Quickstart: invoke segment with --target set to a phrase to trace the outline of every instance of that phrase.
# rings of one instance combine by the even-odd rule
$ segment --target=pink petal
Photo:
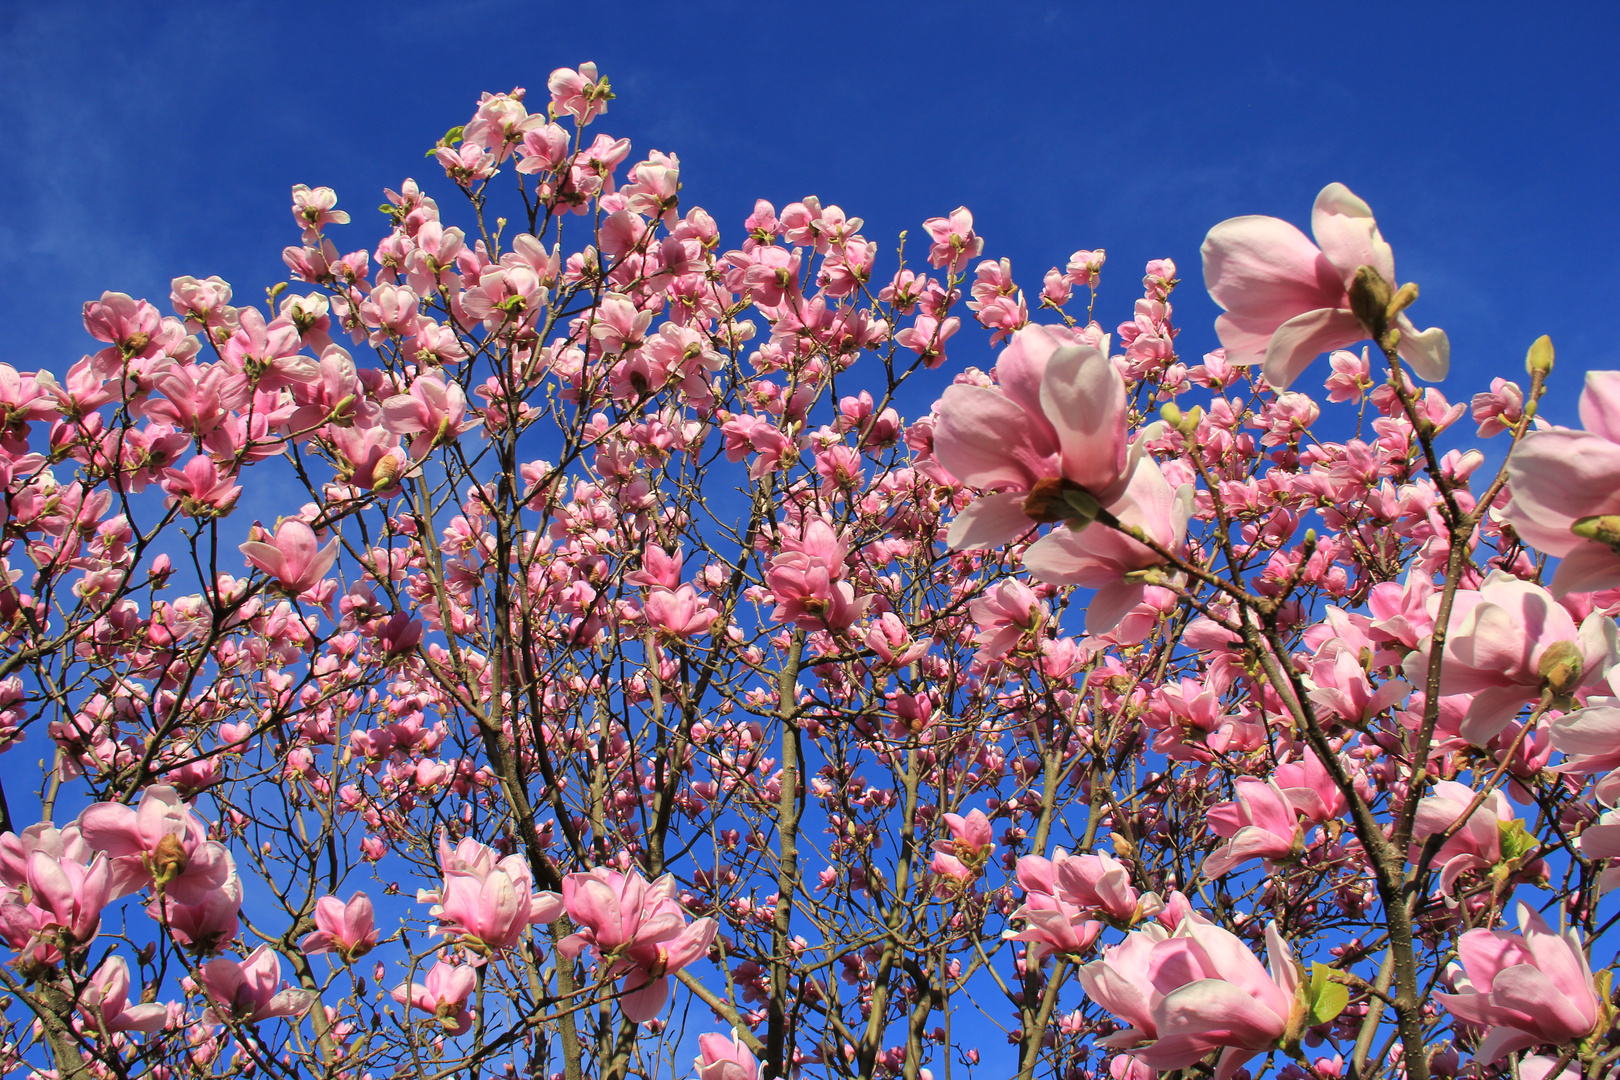
[[[1449,372],[1450,349],[1449,339],[1444,330],[1432,327],[1419,332],[1404,313],[1396,317],[1394,326],[1402,333],[1397,346],[1397,354],[1410,365],[1413,372],[1418,378],[1428,382],[1442,381]]]
[[[1368,335],[1351,311],[1339,308],[1318,308],[1298,315],[1279,326],[1272,337],[1266,353],[1263,370],[1266,378],[1275,388],[1284,389],[1293,382],[1314,359],[1331,350],[1354,344]]]
[[[1371,266],[1392,286],[1396,283],[1392,249],[1382,238],[1369,206],[1341,183],[1331,183],[1317,195],[1312,213],[1312,231],[1323,253],[1339,272],[1344,285],[1348,286],[1359,266]]]
[[[1615,443],[1620,443],[1620,371],[1589,371],[1586,376],[1585,387],[1579,405],[1581,419],[1586,430]]]
[[[1040,390],[1043,413],[1056,431],[1061,449],[1063,475],[1086,489],[1102,503],[1110,503],[1123,493],[1128,482],[1126,434],[1128,403],[1124,380],[1105,355],[1090,345],[1076,345],[1057,350],[1048,361]]]
[[[944,467],[966,485],[983,489],[1011,486],[1027,490],[1040,478],[1058,475],[1057,446],[1031,420],[1030,414],[996,390],[957,384],[947,388],[941,398],[934,438],[935,456]]]
[[[968,505],[954,520],[947,535],[947,543],[951,550],[972,550],[1005,546],[1037,526],[1022,510],[1027,495],[1021,491],[984,495]]]

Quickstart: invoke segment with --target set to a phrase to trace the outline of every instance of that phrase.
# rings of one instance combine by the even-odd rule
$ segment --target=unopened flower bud
[[[160,838],[155,850],[149,858],[149,867],[155,883],[160,886],[165,885],[182,875],[189,864],[189,857],[180,839],[171,833]]]
[[[1533,379],[1538,373],[1544,376],[1551,373],[1554,363],[1554,349],[1549,335],[1543,335],[1534,341],[1527,352],[1526,363],[1527,372]]]
[[[1577,687],[1584,672],[1584,659],[1574,641],[1556,641],[1546,649],[1538,665],[1538,672],[1544,680],[1546,687],[1559,696],[1567,695]]]

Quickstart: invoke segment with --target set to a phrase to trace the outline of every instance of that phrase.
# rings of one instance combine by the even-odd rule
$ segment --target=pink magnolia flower
[[[450,1036],[460,1035],[471,1029],[474,1019],[466,1004],[477,985],[477,968],[470,965],[454,965],[441,960],[430,969],[423,983],[402,983],[390,991],[390,996],[397,1002],[431,1014]]]
[[[933,845],[934,854],[929,867],[940,878],[940,893],[947,896],[955,888],[970,886],[980,875],[996,847],[990,822],[982,810],[974,809],[966,817],[948,812],[942,818],[951,835],[950,839],[937,840]]]
[[[1228,1080],[1254,1055],[1277,1048],[1295,1027],[1300,977],[1293,953],[1272,922],[1266,927],[1269,973],[1239,937],[1190,914],[1170,933],[1156,923],[1129,934],[1123,942],[1104,950],[1103,958],[1079,968],[1078,976],[1088,996],[1129,1026],[1098,1041],[1101,1047],[1128,1050],[1138,1059],[1160,1072],[1187,1068],[1214,1051],[1222,1051],[1215,1072],[1217,1080]]]
[[[26,911],[8,915],[7,921],[19,926],[31,926],[38,934],[55,928],[72,941],[83,944],[97,936],[101,912],[116,896],[112,868],[106,856],[98,853],[88,865],[67,857],[56,857],[37,849],[29,855],[26,873],[26,892],[14,893],[4,901],[7,907],[26,907]]]
[[[1050,953],[1073,958],[1078,957],[1091,947],[1103,929],[1103,923],[1093,918],[1091,911],[1069,902],[1063,896],[1043,891],[1028,891],[1023,904],[1008,916],[1009,922],[1023,921],[1023,930],[1006,929],[1001,936],[1006,940],[1028,943],[1030,962],[1038,964]]]
[[[1303,848],[1304,836],[1292,804],[1275,780],[1264,781],[1251,777],[1239,777],[1235,782],[1235,800],[1212,807],[1208,815],[1209,828],[1217,835],[1228,838],[1228,842],[1211,853],[1203,863],[1202,874],[1211,879],[1221,877],[1242,863],[1254,859],[1284,861],[1297,857]]]
[[[198,903],[182,904],[166,897],[162,914],[173,937],[191,952],[204,955],[217,952],[236,937],[239,929],[239,914],[243,901],[243,890],[240,877],[233,868],[223,886],[210,892]],[[157,920],[160,911],[155,902],[147,907],[148,915]]]
[[[1592,973],[1578,935],[1572,929],[1559,936],[1525,903],[1517,905],[1521,934],[1476,928],[1461,935],[1457,945],[1459,960],[1448,969],[1456,994],[1434,994],[1456,1018],[1479,1027],[1487,1032],[1475,1053],[1478,1059],[1490,1064],[1509,1052],[1539,1044],[1564,1045],[1594,1034],[1608,1017],[1607,1005],[1594,990]]]
[[[318,586],[337,559],[340,542],[335,537],[323,547],[319,547],[315,533],[307,523],[294,517],[280,522],[271,542],[251,540],[238,545],[248,562],[276,579],[287,592],[298,595],[308,592]]]
[[[209,894],[225,885],[234,868],[229,852],[223,846],[206,838],[206,828],[171,786],[146,787],[137,808],[115,803],[98,803],[84,809],[77,822],[86,843],[111,857],[115,895],[123,896],[149,886],[161,886],[166,897],[181,904],[200,904]]]
[[[0,882],[13,888],[19,888],[26,883],[28,863],[34,852],[39,851],[57,859],[70,858],[87,865],[94,857],[94,850],[84,840],[75,823],[58,830],[49,822],[41,822],[26,828],[21,834],[7,832],[0,835]]]
[[[1302,759],[1278,764],[1271,777],[1282,790],[1288,801],[1307,821],[1318,824],[1342,817],[1348,810],[1348,799],[1333,781],[1326,767],[1314,751],[1307,749]]]
[[[1518,821],[1506,794],[1499,789],[1490,793],[1485,800],[1438,850],[1434,859],[1441,867],[1440,890],[1447,898],[1454,894],[1455,884],[1460,875],[1471,870],[1489,871],[1503,860],[1503,827]],[[1429,837],[1443,833],[1459,821],[1475,797],[1475,792],[1466,785],[1455,781],[1437,781],[1433,786],[1434,794],[1419,801],[1413,829],[1413,842],[1408,858],[1415,862]]]
[[[1051,893],[1063,901],[1094,916],[1100,916],[1116,926],[1130,927],[1145,917],[1152,917],[1162,909],[1162,901],[1153,893],[1139,894],[1132,884],[1127,869],[1106,852],[1071,855],[1059,847],[1050,861],[1038,856],[1024,856],[1019,859],[1016,870],[1019,881],[1027,890]]]
[[[126,961],[120,956],[111,956],[97,969],[80,995],[77,1004],[87,1029],[99,1033],[134,1031],[150,1034],[162,1028],[167,1020],[168,1006],[160,1003],[129,1004],[130,975]]]
[[[979,647],[978,657],[985,662],[999,658],[1015,648],[1025,635],[1040,628],[1049,616],[1049,610],[1025,583],[1008,577],[982,595],[970,601],[968,607],[970,617],[979,632],[973,640]]]
[[[563,911],[561,898],[554,893],[533,891],[531,870],[522,855],[511,855],[486,870],[479,868],[447,871],[439,902],[430,912],[442,922],[438,932],[459,935],[460,942],[481,953],[500,952],[516,946],[531,924],[553,922]]]
[[[1474,695],[1459,733],[1472,744],[1483,746],[1509,726],[1522,706],[1541,697],[1545,690],[1561,697],[1598,682],[1617,657],[1615,621],[1593,611],[1577,628],[1572,615],[1543,588],[1496,570],[1476,590],[1459,590],[1455,596],[1442,664],[1441,693]],[[1409,682],[1421,688],[1427,676],[1427,638],[1422,648],[1406,657],[1405,673]],[[1428,598],[1431,619],[1438,613],[1440,595]]]
[[[1593,789],[1595,797],[1606,805],[1620,803],[1620,665],[1608,673],[1610,695],[1590,697],[1585,708],[1566,713],[1554,719],[1550,727],[1551,743],[1567,758],[1556,771],[1581,775],[1602,775]]]
[[[706,953],[718,930],[718,923],[710,917],[687,923],[686,913],[674,896],[677,886],[671,874],[649,884],[639,871],[622,872],[599,866],[588,873],[573,873],[564,878],[562,900],[569,915],[582,928],[557,943],[558,952],[573,959],[589,946],[608,964],[605,979],[628,973],[620,1004],[626,1018],[636,1024],[656,1018],[669,996],[668,974],[683,968]]]
[[[1110,504],[1126,492],[1134,464],[1127,442],[1128,402],[1123,378],[1106,357],[1106,337],[1100,347],[1061,327],[1028,326],[1015,333],[995,366],[1000,385],[994,388],[957,384],[947,388],[939,403],[933,451],[941,464],[966,485],[989,491],[964,509],[952,524],[947,540],[953,549],[997,547],[1015,540],[1038,524],[1085,517],[1072,500]]]
[[[704,1034],[699,1036],[700,1055],[694,1063],[698,1071],[697,1080],[759,1080],[759,1062],[747,1047],[734,1033],[730,1039],[717,1034]]]
[[[415,435],[410,448],[413,456],[420,459],[434,447],[455,441],[460,435],[482,423],[482,418],[467,419],[468,404],[466,396],[460,385],[453,380],[448,381],[435,374],[417,378],[411,385],[409,393],[390,396],[382,404],[382,423],[387,430],[402,435]]]
[[[929,219],[922,224],[932,240],[928,258],[931,266],[947,269],[953,275],[963,273],[971,260],[983,253],[984,241],[973,231],[973,216],[967,208],[959,207],[948,216]]]
[[[1555,596],[1620,586],[1620,371],[1588,372],[1579,410],[1586,431],[1559,429],[1532,432],[1524,437],[1508,458],[1508,474],[1511,499],[1501,515],[1527,543],[1560,560],[1550,586]]]
[[[1079,586],[1096,590],[1086,608],[1086,633],[1093,635],[1110,634],[1146,599],[1148,582],[1144,571],[1164,564],[1164,559],[1152,549],[1113,527],[1093,526],[1080,529],[1056,528],[1026,550],[1024,564],[1034,578],[1054,584]],[[1154,459],[1144,456],[1136,464],[1124,494],[1107,508],[1124,528],[1134,527],[1167,550],[1180,555],[1184,548],[1188,523],[1192,513],[1194,493],[1191,484],[1172,489]],[[1154,622],[1137,628],[1144,637]]]
[[[549,75],[547,84],[552,96],[551,109],[554,115],[571,115],[581,127],[607,111],[607,102],[614,98],[606,78],[599,78],[596,66],[593,62],[585,62],[577,70],[558,68]]]
[[[705,632],[720,614],[703,601],[691,584],[682,584],[675,589],[653,588],[642,603],[642,612],[650,628],[671,638],[684,638]]]
[[[1380,234],[1370,208],[1343,185],[1334,182],[1319,192],[1311,215],[1315,245],[1298,228],[1278,218],[1254,215],[1228,219],[1211,229],[1202,247],[1205,283],[1211,297],[1226,312],[1216,320],[1216,330],[1231,364],[1263,363],[1266,378],[1277,387],[1286,387],[1320,354],[1351,345],[1371,336],[1351,310],[1348,291],[1360,266],[1371,266],[1392,288],[1396,281],[1392,250]],[[1426,382],[1444,379],[1449,366],[1449,342],[1443,330],[1432,328],[1419,333],[1403,312],[1391,324],[1401,332],[1397,352]]]
[[[257,1022],[278,1017],[294,1020],[304,1015],[317,998],[315,991],[286,987],[282,981],[280,956],[264,943],[240,962],[227,957],[216,957],[202,967],[200,983],[213,1003],[216,1017],[224,1013],[244,1022]]]
[[[300,947],[306,956],[335,951],[346,965],[368,952],[377,944],[379,937],[375,924],[373,905],[365,892],[359,891],[346,903],[333,896],[323,896],[316,901],[314,916],[317,928],[301,940]]]

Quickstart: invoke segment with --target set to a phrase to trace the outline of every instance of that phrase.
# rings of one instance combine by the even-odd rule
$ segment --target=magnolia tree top
[[[1617,1073],[1612,899],[1620,858],[1620,372],[1589,375],[1577,432],[1535,417],[1554,364],[1547,338],[1530,346],[1526,377],[1449,401],[1447,335],[1412,322],[1415,301],[1368,206],[1339,183],[1323,188],[1304,231],[1259,215],[1215,224],[1202,247],[1205,285],[1224,312],[1191,358],[1178,351],[1172,262],[1155,260],[1112,334],[1098,305],[1106,253],[1081,249],[1027,294],[958,208],[885,254],[839,206],[758,203],[735,239],[682,196],[678,158],[594,132],[614,95],[591,64],[553,72],[543,108],[521,90],[489,96],[432,150],[455,211],[408,179],[387,195],[381,240],[359,247],[331,189],[294,188],[290,280],[245,303],[223,279],[178,277],[164,306],[111,292],[85,306],[85,327],[104,347],[55,375],[0,365],[5,530],[0,545],[0,735],[8,752],[0,872],[6,1063],[44,1077],[973,1077],[1599,1078]],[[1507,464],[1492,474],[1461,430],[1468,416]]]

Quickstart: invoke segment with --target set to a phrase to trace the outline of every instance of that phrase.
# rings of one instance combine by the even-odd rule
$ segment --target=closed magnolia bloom
[[[1485,1030],[1477,1052],[1478,1059],[1490,1063],[1510,1052],[1539,1044],[1568,1045],[1595,1033],[1612,1019],[1610,1008],[1594,989],[1592,973],[1579,938],[1573,930],[1558,935],[1525,903],[1517,905],[1521,933],[1482,929],[1469,930],[1458,939],[1458,961],[1448,970],[1455,993],[1435,995],[1456,1018]]]
[[[1220,1052],[1215,1073],[1218,1080],[1228,1080],[1251,1057],[1277,1048],[1301,1029],[1304,1011],[1299,1001],[1300,975],[1292,951],[1271,922],[1266,929],[1269,971],[1240,938],[1191,914],[1171,933],[1155,923],[1127,935],[1125,941],[1104,950],[1103,958],[1079,968],[1078,974],[1088,996],[1127,1025],[1124,1030],[1098,1040],[1098,1046],[1128,1051],[1140,1062],[1160,1072],[1188,1068],[1213,1052]]]
[[[736,1035],[735,1030],[731,1039],[714,1033],[699,1035],[700,1055],[694,1063],[697,1070],[697,1080],[759,1080],[759,1063],[753,1054]]]

